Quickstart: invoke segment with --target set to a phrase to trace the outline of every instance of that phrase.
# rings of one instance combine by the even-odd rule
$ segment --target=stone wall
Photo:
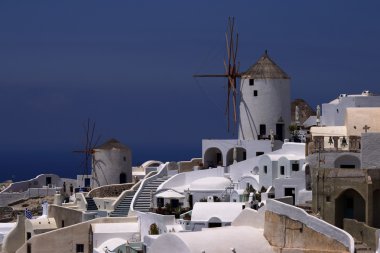
[[[380,169],[321,169],[314,168],[312,171],[312,179],[313,183],[312,188],[313,194],[312,207],[314,213],[319,213],[324,220],[338,227],[343,227],[343,220],[345,213],[343,203],[346,195],[355,193],[352,197],[354,201],[353,210],[353,217],[358,220],[363,221],[369,226],[380,227],[380,216],[376,215],[380,210],[380,205],[379,201],[374,201],[380,197]]]
[[[95,197],[99,198],[110,197],[118,197],[123,191],[128,190],[135,184],[133,183],[127,183],[125,184],[119,184],[107,185],[95,188],[89,192],[88,196],[93,198]]]
[[[200,166],[198,165],[202,164],[202,158],[194,158],[189,161],[184,161],[178,162],[178,173],[193,171],[194,166]]]
[[[343,226],[345,231],[346,231],[350,234],[358,241],[360,241],[366,243],[372,250],[376,250],[378,248],[379,232],[380,230],[369,226],[362,222],[359,222],[355,220],[351,219],[344,219]]]
[[[345,152],[321,152],[319,157],[318,151],[317,153],[316,153],[311,154],[310,152],[306,159],[306,163],[308,163],[311,169],[312,168],[335,168],[335,163],[339,158],[346,157],[351,157],[353,161],[355,159],[360,160],[361,153]],[[360,164],[358,168],[361,166]]]
[[[379,168],[380,166],[380,150],[379,146],[380,140],[380,134],[378,133],[363,133],[362,136],[362,147],[361,154],[362,168]]]
[[[341,243],[329,237],[310,228],[301,222],[291,219],[284,215],[280,215],[266,210],[265,217],[264,236],[273,247],[278,248],[282,252],[299,252],[349,252],[348,248]]]
[[[8,222],[12,220],[13,220],[13,208],[11,207],[0,207],[0,222]]]

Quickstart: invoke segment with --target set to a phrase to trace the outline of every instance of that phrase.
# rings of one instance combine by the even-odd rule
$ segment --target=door
[[[276,124],[276,132],[277,140],[279,140],[283,141],[284,139],[284,124]]]
[[[217,153],[217,166],[218,166],[223,164],[222,159],[222,154],[221,153]]]
[[[189,198],[189,203],[190,209],[193,209],[193,197],[190,193]]]
[[[123,184],[127,182],[126,175],[125,173],[121,173],[119,178],[120,184]]]
[[[85,187],[90,187],[90,178],[85,178],[85,183],[84,181]]]
[[[50,177],[46,177],[46,186],[50,186],[52,183],[52,178]]]
[[[283,195],[287,196],[291,196],[292,198],[292,204],[295,205],[295,188],[285,188],[285,194]]]

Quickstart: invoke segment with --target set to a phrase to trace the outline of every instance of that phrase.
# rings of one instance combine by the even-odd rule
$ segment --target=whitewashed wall
[[[98,183],[95,181],[96,186],[100,186],[110,184],[120,184],[120,174],[125,172],[126,178],[126,182],[132,182],[132,158],[131,151],[126,149],[98,149],[94,154],[94,158],[93,171],[95,168]],[[95,177],[94,170],[91,176]]]
[[[290,124],[291,111],[290,108],[291,104],[290,95],[290,79],[255,79],[253,87],[249,85],[249,79],[242,79],[240,88],[242,96],[239,107],[240,111],[239,134],[239,140],[249,140],[256,139],[260,133],[260,124],[266,124],[266,135],[269,135],[271,128],[276,135],[276,123],[282,118],[284,125],[284,137],[289,139],[289,133],[288,128]],[[256,90],[258,94],[254,97],[254,90]]]

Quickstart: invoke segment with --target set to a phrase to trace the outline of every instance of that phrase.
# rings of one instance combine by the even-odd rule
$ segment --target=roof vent
[[[347,97],[347,94],[340,94],[339,97],[339,99],[344,98],[342,97]]]

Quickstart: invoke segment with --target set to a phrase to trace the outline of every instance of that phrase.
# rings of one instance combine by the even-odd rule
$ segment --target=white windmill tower
[[[93,178],[96,178],[95,183],[99,186],[113,184],[117,184],[128,183],[132,182],[132,154],[130,148],[115,139],[110,139],[98,147],[94,148],[93,159],[93,171],[92,169]]]
[[[258,61],[245,72],[241,74],[240,94],[241,93],[240,103],[239,140],[250,140],[269,139],[270,131],[273,130],[276,139],[282,141],[286,138],[290,138],[288,129],[291,122],[290,78],[269,56],[266,50]]]

